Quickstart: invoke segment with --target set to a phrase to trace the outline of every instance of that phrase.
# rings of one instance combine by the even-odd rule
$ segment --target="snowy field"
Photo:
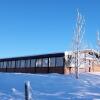
[[[18,74],[0,73],[0,100],[24,100],[24,85],[25,81],[29,81],[31,82],[32,92],[33,99],[31,100],[100,100],[100,73],[84,73],[80,74],[79,79],[75,79],[75,76],[73,75],[69,75],[51,74]]]

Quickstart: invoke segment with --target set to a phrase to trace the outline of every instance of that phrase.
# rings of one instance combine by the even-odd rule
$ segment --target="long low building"
[[[59,73],[63,74],[64,72],[63,67],[64,69],[64,55],[65,57],[64,53],[53,53],[51,54],[36,55],[32,56],[18,57],[10,58],[0,59],[0,72],[15,72],[30,73]]]
[[[74,73],[75,71],[75,52],[71,52],[65,51],[67,52],[56,53],[46,54],[38,55],[28,56],[20,57],[6,58],[0,59],[0,72],[11,72],[28,73],[56,73],[65,74]],[[98,61],[98,55],[96,51],[90,50],[83,50],[79,52],[80,60],[79,58],[79,63],[81,63],[80,66],[78,66],[80,72],[96,71],[100,71],[100,69],[99,65],[97,61]]]

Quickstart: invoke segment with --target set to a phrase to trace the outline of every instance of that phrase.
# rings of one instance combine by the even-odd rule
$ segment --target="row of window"
[[[46,58],[38,59],[24,60],[8,61],[0,62],[0,68],[9,68],[22,67],[20,68],[25,67],[49,67],[47,66],[52,67],[59,66],[63,66],[63,57],[53,57],[51,58]]]

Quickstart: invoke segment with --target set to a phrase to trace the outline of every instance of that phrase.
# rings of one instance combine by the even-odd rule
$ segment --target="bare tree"
[[[78,69],[80,64],[79,63],[79,53],[81,49],[82,39],[83,41],[83,36],[85,32],[85,28],[84,25],[85,27],[85,22],[84,18],[77,9],[77,17],[76,26],[74,32],[73,46],[74,50],[74,55],[73,53],[75,60],[75,70],[77,80],[79,76],[78,73]]]
[[[98,59],[100,55],[100,54],[99,50],[100,52],[100,38],[99,34],[100,36],[99,31],[97,31],[97,44],[99,48],[97,49],[99,49],[98,52]]]

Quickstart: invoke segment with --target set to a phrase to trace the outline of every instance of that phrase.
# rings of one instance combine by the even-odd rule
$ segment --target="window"
[[[36,63],[36,67],[41,67],[42,61],[41,59],[37,59]]]
[[[1,67],[1,61],[0,63],[0,69]]]
[[[63,57],[57,57],[56,60],[56,66],[63,66]]]
[[[2,69],[3,67],[3,62],[0,62],[1,64],[0,63]]]
[[[22,68],[23,67],[25,67],[25,60],[21,60],[21,65],[18,66]]]
[[[43,67],[48,67],[48,58],[44,58],[43,61]]]
[[[27,63],[26,67],[30,67],[30,60],[26,60],[26,65]]]
[[[31,59],[31,67],[35,67],[36,64],[35,63],[36,59]]]
[[[0,62],[0,68],[2,68],[2,62]]]
[[[51,67],[55,67],[55,58],[49,58],[49,66]]]
[[[16,62],[16,66],[17,68],[20,67],[21,63],[21,61],[19,60],[17,61]]]
[[[12,62],[10,61],[6,62],[8,63],[7,66],[8,68],[12,68],[11,67]]]
[[[7,62],[5,61],[3,65],[3,68],[6,68]]]
[[[12,66],[10,67],[15,68],[15,61],[12,61]]]

